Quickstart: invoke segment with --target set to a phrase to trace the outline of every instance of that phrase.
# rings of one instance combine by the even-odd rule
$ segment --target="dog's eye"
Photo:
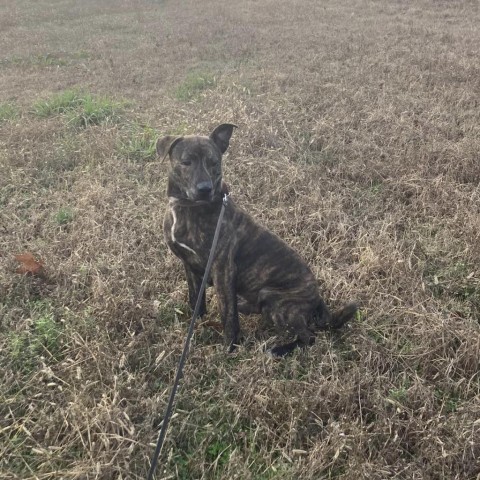
[[[180,162],[182,166],[190,166],[192,162],[190,161],[192,160],[183,160]]]

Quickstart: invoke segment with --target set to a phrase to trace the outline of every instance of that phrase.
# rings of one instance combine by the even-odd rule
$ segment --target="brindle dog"
[[[290,343],[274,347],[270,352],[276,356],[282,356],[291,352],[298,346],[307,346],[314,342],[315,332],[320,329],[339,328],[354,316],[357,309],[356,304],[349,304],[332,316],[319,294],[317,282],[312,272],[303,259],[281,239],[257,223],[229,198],[211,271],[210,282],[214,285],[218,297],[226,344],[231,352],[238,341],[240,329],[238,313],[260,313],[275,324],[279,332],[290,332],[297,335],[297,339]],[[189,303],[194,309],[209,254],[226,187],[222,180],[222,155],[227,150],[235,125],[222,123],[208,136],[167,136],[157,140],[157,152],[163,158],[169,155],[171,166],[168,181],[169,208],[164,219],[164,232],[168,246],[184,264],[189,290]],[[205,295],[202,296],[200,316],[206,313]]]

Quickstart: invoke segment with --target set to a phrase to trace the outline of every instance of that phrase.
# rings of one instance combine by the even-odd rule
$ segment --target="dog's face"
[[[171,167],[169,175],[169,195],[182,199],[198,203],[208,203],[221,195],[222,183],[222,155],[227,149],[235,125],[229,124],[222,124],[215,129],[209,137],[197,136],[188,136],[182,137],[168,136],[161,138],[157,141],[157,152],[162,159],[169,155]]]

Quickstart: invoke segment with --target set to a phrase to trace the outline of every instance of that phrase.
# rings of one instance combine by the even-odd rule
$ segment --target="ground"
[[[355,321],[339,334],[321,333],[313,347],[276,362],[261,351],[274,333],[258,329],[258,317],[241,318],[246,344],[229,356],[213,323],[218,319],[214,295],[209,292],[209,317],[196,331],[157,475],[157,479],[478,479],[480,474],[480,165],[480,15],[478,1],[374,0],[139,1],[4,1],[0,2],[0,476],[5,479],[143,479],[146,475],[189,320],[181,263],[167,252],[162,232],[167,166],[154,156],[154,139],[163,134],[208,133],[221,122],[238,124],[225,163],[225,178],[236,201],[295,248],[313,268],[326,301],[334,309],[353,299],[362,306]],[[13,255],[28,253],[41,264],[32,275]]]

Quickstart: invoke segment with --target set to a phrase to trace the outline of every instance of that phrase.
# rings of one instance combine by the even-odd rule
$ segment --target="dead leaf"
[[[30,252],[24,252],[26,253],[14,255],[15,259],[22,265],[17,268],[16,273],[31,275],[40,276],[44,276],[44,266],[41,260],[37,261],[34,257]]]

